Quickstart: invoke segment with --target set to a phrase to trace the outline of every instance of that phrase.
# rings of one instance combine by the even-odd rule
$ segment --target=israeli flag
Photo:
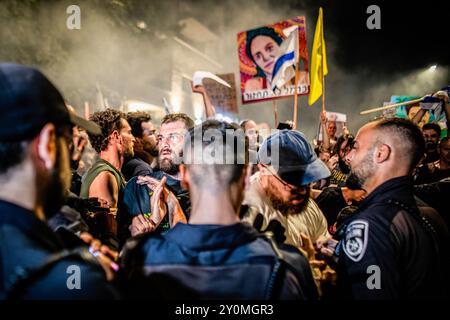
[[[438,98],[430,96],[426,96],[420,103],[420,105],[421,109],[428,110],[434,117],[434,119],[439,120],[441,116],[443,109],[443,103],[444,101]]]
[[[299,50],[299,43],[298,26],[293,26],[283,30],[283,31],[287,37],[282,43],[279,51],[283,53],[278,58],[275,64],[271,83],[272,91],[276,91],[281,90],[281,88],[295,76],[295,66],[298,60]]]

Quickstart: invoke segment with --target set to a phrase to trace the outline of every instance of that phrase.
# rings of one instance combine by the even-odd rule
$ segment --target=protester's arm
[[[323,136],[322,135],[323,140],[322,147],[324,150],[331,151],[330,149],[331,147],[330,141],[330,137],[328,136],[328,132],[326,126],[327,120],[325,111],[322,111],[320,116],[320,120],[322,128],[322,132]]]
[[[414,116],[411,120],[414,124],[418,125],[424,116],[427,110],[424,109],[420,109]]]
[[[450,124],[450,110],[449,97],[446,91],[441,90],[433,94],[433,97],[435,97],[443,100],[444,102],[444,110],[446,118],[446,123],[447,129],[449,128]],[[447,130],[447,136],[449,136],[449,130]]]
[[[208,94],[206,90],[203,85],[198,85],[194,87],[192,83],[191,84],[193,92],[198,93],[202,95],[205,107],[205,109],[206,119],[215,117],[216,112],[214,107],[212,104]]]
[[[92,183],[89,190],[89,198],[97,198],[105,200],[110,210],[106,217],[106,223],[104,228],[106,233],[109,233],[115,237],[117,236],[117,223],[116,218],[118,203],[118,197],[119,191],[117,182],[113,174],[107,171],[103,171],[98,175]]]
[[[107,171],[102,171],[104,172],[99,173],[92,183],[89,190],[89,198],[97,198],[105,200],[110,208],[117,208],[118,200],[118,191],[119,193],[117,182],[113,174]]]

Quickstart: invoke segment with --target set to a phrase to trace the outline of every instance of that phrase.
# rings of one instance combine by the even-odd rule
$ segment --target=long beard
[[[182,151],[178,156],[174,151],[170,151],[172,152],[172,158],[170,159],[165,159],[161,160],[160,157],[158,161],[159,165],[159,169],[166,173],[170,175],[175,175],[179,173],[179,164],[181,164],[182,156]]]
[[[306,206],[309,198],[309,195],[305,197],[303,202],[299,204],[296,205],[288,204],[276,197],[269,197],[274,208],[274,209],[279,210],[282,214],[287,216],[288,215],[297,214],[302,212]]]

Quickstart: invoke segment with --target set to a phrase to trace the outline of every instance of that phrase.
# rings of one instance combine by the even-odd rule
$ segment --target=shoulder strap
[[[396,199],[390,199],[389,198],[388,203],[396,205],[398,207],[408,213],[424,227],[426,231],[432,235],[435,240],[437,233],[435,229],[432,225],[428,220],[427,218],[421,215],[419,210],[417,207],[413,208]]]
[[[275,293],[279,291],[282,285],[281,280],[282,282],[282,277],[283,273],[286,269],[286,263],[284,259],[283,255],[275,241],[273,237],[273,233],[269,231],[259,235],[263,238],[271,245],[273,251],[274,251],[276,260],[274,265],[266,287],[265,299],[267,300],[276,299]]]
[[[9,300],[17,300],[22,298],[25,293],[27,288],[40,278],[44,276],[58,263],[64,259],[71,258],[79,259],[92,265],[100,266],[96,260],[88,250],[82,247],[71,250],[64,250],[49,256],[47,260],[41,265],[32,269],[19,268],[17,272],[17,278],[13,284],[5,293],[5,298]]]

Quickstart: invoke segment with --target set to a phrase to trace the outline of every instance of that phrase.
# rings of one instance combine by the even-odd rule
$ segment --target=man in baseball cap
[[[0,260],[2,264],[0,283],[0,298],[49,299],[73,299],[112,298],[116,296],[114,291],[107,282],[101,267],[95,264],[95,258],[86,251],[73,254],[66,250],[56,235],[45,221],[59,210],[70,184],[69,147],[73,125],[78,125],[93,133],[98,132],[99,128],[69,112],[60,93],[42,73],[35,69],[21,65],[0,63],[0,186],[0,238],[5,240],[1,244]],[[80,274],[80,283],[69,283],[67,269],[76,263]],[[82,290],[71,290],[77,287]]]
[[[321,236],[328,236],[326,219],[314,200],[310,198],[310,183],[326,178],[331,174],[326,165],[317,156],[303,134],[297,131],[283,129],[276,132],[267,138],[261,146],[258,153],[258,165],[259,171],[251,177],[250,186],[243,203],[251,207],[243,219],[250,222],[261,231],[269,230],[273,232],[279,241],[283,241],[300,249],[303,244],[302,238],[309,237],[313,243]]]

